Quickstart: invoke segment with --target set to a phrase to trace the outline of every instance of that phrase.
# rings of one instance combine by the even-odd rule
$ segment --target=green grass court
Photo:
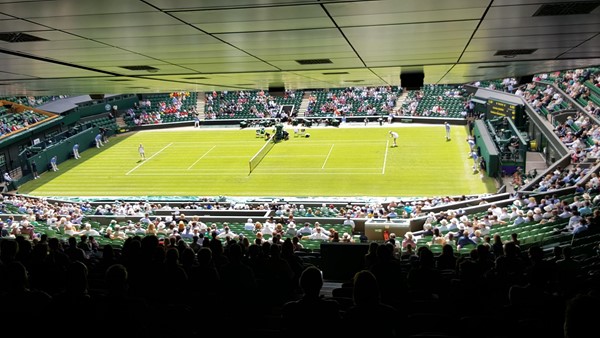
[[[310,138],[294,137],[293,130],[288,128],[290,139],[276,144],[253,172],[249,174],[249,161],[265,143],[264,139],[256,137],[254,128],[225,130],[210,129],[145,131],[114,137],[101,149],[92,148],[83,152],[80,160],[73,159],[59,164],[59,172],[45,172],[40,179],[27,182],[19,187],[19,193],[46,196],[233,196],[319,197],[356,196],[379,197],[385,196],[416,197],[492,193],[497,190],[492,179],[472,173],[472,162],[468,157],[467,131],[465,127],[455,125],[452,129],[452,141],[446,143],[444,127],[437,125],[429,126],[397,125],[359,128],[307,128]],[[388,130],[399,132],[398,147],[392,148]],[[137,149],[140,142],[145,145],[146,160],[141,162]]]

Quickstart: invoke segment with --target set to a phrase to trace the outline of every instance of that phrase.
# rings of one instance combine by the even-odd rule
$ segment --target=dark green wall
[[[17,184],[21,184],[33,178],[31,175],[31,162],[35,162],[39,173],[46,171],[49,167],[50,159],[56,155],[58,164],[67,160],[72,156],[72,148],[75,143],[79,143],[80,151],[81,152],[95,145],[94,138],[99,132],[99,127],[94,127],[85,130],[45,149],[33,156],[27,159],[27,174],[24,173],[23,177]]]
[[[490,177],[496,177],[499,173],[500,167],[500,163],[499,154],[496,146],[490,135],[488,130],[483,120],[476,120],[474,123],[474,135],[477,147],[479,148],[481,157],[486,161],[487,169],[487,175]]]

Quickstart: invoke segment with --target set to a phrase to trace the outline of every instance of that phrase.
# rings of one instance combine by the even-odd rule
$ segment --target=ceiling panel
[[[285,49],[285,51],[278,50],[278,49],[262,50],[256,56],[268,62],[298,60],[313,59],[325,58],[330,59],[351,58],[349,57],[356,58],[356,53],[346,46],[338,46],[324,52],[319,48],[297,48]]]
[[[156,69],[151,71],[143,70],[131,70],[121,67],[127,65],[121,65],[117,66],[113,64],[112,66],[98,67],[94,67],[97,69],[108,72],[121,74],[128,75],[138,75],[159,74],[171,74],[184,73],[188,73],[191,71],[188,69],[184,69],[181,65],[164,64],[156,65],[158,64],[148,65]]]
[[[92,92],[149,92],[177,90],[212,90],[244,88],[267,88],[271,84],[282,84],[290,88],[306,88],[398,84],[400,71],[424,69],[426,83],[462,83],[478,76],[501,77],[597,64],[600,53],[600,8],[587,15],[548,16],[531,17],[543,3],[563,2],[559,0],[402,0],[201,0],[66,0],[34,1],[0,0],[0,32],[7,41],[0,42],[0,95],[14,91],[65,94]],[[535,53],[507,58],[494,55],[498,49],[523,49],[536,48]],[[157,68],[156,72],[132,71],[121,67],[146,65]],[[296,61],[305,59],[329,59],[330,63],[301,65]],[[49,41],[17,42],[28,39],[21,32]],[[508,64],[500,68],[479,68],[479,65]]]
[[[486,1],[472,0],[446,1],[432,0],[404,0],[399,6],[397,0],[384,0],[386,1],[364,2],[366,1],[348,3],[330,4],[326,4],[325,6],[334,19],[337,25],[342,27],[359,26],[376,26],[392,24],[399,24],[444,21],[455,21],[480,19],[484,13],[487,6]]]
[[[485,8],[469,8],[467,9],[460,9],[444,11],[429,11],[402,13],[387,13],[368,15],[359,14],[352,16],[338,16],[334,17],[337,24],[342,27],[381,25],[393,24],[410,22],[411,23],[422,23],[434,21],[459,21],[479,19],[484,12]]]
[[[3,69],[10,69],[11,73],[20,74],[30,77],[37,77],[41,78],[48,77],[58,78],[73,77],[98,76],[97,72],[82,69],[78,68],[29,59],[4,59],[2,65]]]
[[[492,4],[492,6],[497,6],[518,5],[537,4],[544,3],[548,3],[546,4],[555,3],[563,3],[567,1],[563,0],[542,0],[544,1],[536,0],[494,0]],[[584,2],[595,1],[597,0],[576,0],[579,2]]]
[[[523,4],[525,5],[513,6],[503,6],[491,7],[488,11],[485,18],[487,20],[501,19],[524,18],[531,18],[534,13],[540,8],[540,4]]]
[[[140,59],[140,57],[132,54],[122,54],[120,55],[107,57],[106,59],[91,61],[87,60],[83,61],[72,61],[72,63],[77,65],[89,67],[96,69],[107,67],[111,67],[136,66],[145,65],[155,67],[160,69],[162,66],[167,64],[166,62],[150,58],[145,59]],[[117,73],[121,73],[120,69]]]
[[[191,64],[181,65],[192,70],[199,72],[207,73],[214,72],[222,72],[226,73],[235,72],[243,72],[266,71],[272,71],[277,70],[276,68],[267,64],[263,62],[251,62],[229,63],[225,63],[221,62],[219,63],[211,63]]]
[[[292,6],[249,8],[238,9],[179,12],[173,12],[172,15],[194,25],[205,32],[212,33],[239,32],[306,29],[317,28],[327,28],[334,27],[333,23],[322,8],[318,5],[307,5],[305,6]]]
[[[185,24],[167,25],[155,25],[153,22],[152,25],[138,26],[130,26],[125,29],[122,27],[104,27],[101,29],[92,28],[78,29],[67,29],[65,31],[77,36],[92,39],[116,39],[139,38],[147,37],[180,36],[190,35],[199,33],[198,29]]]
[[[101,48],[105,45],[94,41],[88,40],[62,40],[58,41],[44,41],[34,42],[16,43],[0,42],[0,48],[9,50],[29,52],[33,54],[37,52],[43,52],[51,50],[63,50],[80,49]]]
[[[195,45],[216,44],[221,42],[210,36],[197,32],[196,34],[188,35],[164,36],[127,37],[105,38],[95,39],[109,45],[129,49],[133,47],[147,46],[155,48],[167,45],[171,46],[174,45]]]
[[[598,34],[588,40],[583,42],[577,46],[573,48],[570,52],[600,52],[600,34]]]
[[[585,25],[553,26],[547,27],[523,27],[515,28],[507,27],[495,29],[479,29],[474,36],[474,38],[512,37],[529,36],[553,35],[583,33],[598,33],[598,24],[587,24]]]
[[[271,61],[270,63],[276,67],[283,70],[287,70],[324,69],[334,69],[352,67],[363,67],[363,63],[360,59],[353,57],[354,58],[349,58],[331,59],[331,64],[319,64],[301,65],[293,60],[287,61]]]
[[[559,30],[559,28],[563,26],[582,25],[597,25],[600,19],[599,15],[588,14],[590,15],[549,16],[535,17],[519,17],[501,18],[493,19],[486,16],[485,20],[481,24],[479,28],[481,30],[511,28],[534,27],[549,27],[549,32]]]
[[[164,13],[159,12],[127,13],[107,14],[93,15],[45,17],[32,19],[37,23],[56,29],[60,29],[65,30],[74,29],[116,27],[126,28],[127,27],[146,26],[161,25],[174,25],[180,22],[178,20]]]
[[[509,61],[526,60],[535,60],[554,59],[560,55],[568,50],[567,48],[558,48],[554,49],[548,48],[550,49],[537,49],[534,53],[525,55],[517,55],[513,57],[507,57],[499,55],[494,55],[497,51],[473,51],[465,52],[461,58],[461,63],[478,62],[490,62],[488,61],[497,62]]]
[[[597,57],[600,53],[600,51],[591,51],[587,52],[585,51],[581,52],[575,51],[569,51],[560,55],[560,59],[581,58],[593,58]]]
[[[23,18],[63,17],[81,15],[111,14],[118,13],[126,13],[152,11],[151,7],[141,1],[105,0],[100,1],[86,0],[62,0],[58,1],[35,1],[35,3],[27,1],[22,2],[8,1],[0,4],[0,12],[10,13],[12,15]]]
[[[12,19],[8,20],[0,20],[0,32],[15,32],[30,31],[43,30],[47,30],[48,28],[42,25],[22,20]]]
[[[336,29],[313,29],[311,30],[281,31],[267,32],[258,32],[227,34],[216,34],[215,36],[224,41],[241,49],[277,48],[286,47],[294,47],[301,48],[307,46],[319,46],[326,47],[332,45],[348,45],[340,31]]]
[[[456,83],[457,79],[463,78],[467,75],[478,75],[467,82],[474,82],[478,80],[495,79],[510,77],[515,77],[521,75],[550,72],[557,70],[561,70],[563,65],[566,67],[563,69],[573,69],[583,67],[587,67],[600,64],[600,58],[592,60],[576,60],[560,61],[556,60],[540,61],[530,61],[508,62],[503,63],[508,67],[500,68],[489,68],[481,69],[480,66],[485,66],[490,64],[476,64],[478,63],[455,65],[452,69],[442,81],[444,83]]]
[[[209,55],[203,53],[201,56],[196,54],[189,57],[185,55],[168,55],[162,59],[168,60],[169,62],[180,65],[197,64],[201,64],[205,63],[209,64],[222,63],[232,63],[255,62],[256,58],[246,55],[242,55],[236,56],[228,54],[225,61],[223,54],[219,55]],[[158,62],[166,62],[155,59],[149,59]]]
[[[420,66],[429,65],[437,65],[441,64],[454,63],[456,60],[456,58],[438,58],[424,57],[422,58],[411,58],[403,59],[402,64],[406,66],[413,66],[422,65]],[[369,67],[388,67],[398,63],[397,62],[391,61],[369,61],[368,64]]]
[[[391,46],[396,46],[400,49],[410,48],[414,44],[422,46],[425,44],[432,50],[439,48],[440,44],[444,44],[444,40],[454,40],[453,44],[464,47],[466,44],[477,24],[477,21],[460,21],[462,22],[429,23],[367,27],[351,27],[343,28],[342,31],[350,43],[357,51],[360,54],[370,51],[376,51],[379,47],[388,48]]]
[[[33,77],[21,74],[12,73],[4,72],[0,72],[0,78],[2,79],[0,82],[0,86],[6,85],[5,84],[10,81],[6,81],[8,80],[19,79],[29,78],[31,78]],[[0,91],[2,90],[1,88]]]
[[[315,0],[204,0],[196,2],[192,2],[188,0],[147,0],[147,2],[155,6],[164,10],[187,9],[205,9],[247,7],[260,7],[276,5],[303,4],[322,2],[321,1]],[[325,0],[324,2],[337,2],[334,0]],[[340,1],[347,2],[342,0],[336,0]]]
[[[325,7],[330,11],[333,16],[343,16],[365,14],[365,15],[376,14],[399,13],[419,12],[423,11],[434,12],[444,12],[449,10],[479,8],[486,8],[489,1],[473,0],[456,0],[450,1],[428,0],[403,0],[400,6],[396,0],[381,0],[379,1],[336,1],[339,3],[329,3],[325,2]]]
[[[543,48],[557,48],[562,47],[567,48],[576,46],[582,42],[592,37],[595,34],[589,33],[583,33],[579,34],[546,35],[538,36],[505,37],[501,38],[472,39],[466,51],[496,50],[505,49],[520,49]]]
[[[372,53],[365,53],[361,54],[362,59],[366,61],[389,60],[396,60],[397,63],[401,58],[402,60],[409,59],[416,59],[425,57],[436,58],[444,58],[450,56],[458,55],[462,52],[462,47],[454,46],[454,53],[451,53],[452,49],[448,46],[442,50],[438,49],[432,51],[430,47],[395,49],[388,49],[379,52],[375,51]]]
[[[413,65],[422,62],[423,65],[432,63],[437,64],[441,63],[456,62],[467,44],[477,23],[473,21],[464,21],[460,22],[428,23],[400,25],[391,25],[383,27],[353,27],[343,28],[343,32],[364,62],[370,67],[392,66],[400,64]],[[431,52],[431,56],[422,56]],[[377,38],[368,38],[376,35]],[[382,53],[378,53],[381,49]]]
[[[132,53],[116,48],[112,47],[102,47],[100,48],[76,49],[65,50],[61,49],[45,50],[43,53],[46,58],[54,59],[59,60],[63,60],[68,62],[73,59],[86,60],[96,60],[104,58],[108,56],[125,54],[132,55]]]
[[[47,30],[41,31],[25,31],[23,32],[43,39],[51,41],[77,40],[83,39],[82,37],[62,31],[54,30]]]

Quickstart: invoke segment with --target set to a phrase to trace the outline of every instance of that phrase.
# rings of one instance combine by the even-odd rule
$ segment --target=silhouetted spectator
[[[339,333],[339,326],[341,322],[341,316],[339,308],[339,304],[335,301],[322,298],[320,293],[323,286],[323,281],[321,271],[314,266],[310,266],[303,271],[300,277],[299,285],[304,295],[298,300],[291,301],[284,304],[281,311],[282,317],[283,336],[300,337],[306,337],[314,333],[315,327],[299,321],[299,319],[304,318],[308,315],[313,318],[323,321],[325,325],[320,325],[319,333],[326,336],[330,336]]]
[[[375,276],[369,270],[363,270],[355,274],[353,281],[353,299],[354,305],[345,311],[343,318],[344,323],[343,327],[349,335],[360,337],[396,337],[396,329],[404,326],[399,312],[393,307],[382,303],[380,299],[381,296],[379,286]],[[362,322],[363,324],[355,325]]]

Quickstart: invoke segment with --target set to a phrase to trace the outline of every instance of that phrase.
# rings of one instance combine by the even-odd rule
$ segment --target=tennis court
[[[440,126],[395,125],[391,126],[364,128],[311,128],[307,130],[311,137],[295,137],[292,128],[287,128],[291,139],[278,142],[249,174],[249,161],[264,145],[266,141],[256,136],[252,128],[240,130],[168,130],[140,132],[125,136],[117,136],[105,147],[84,152],[81,160],[71,160],[59,164],[60,171],[44,173],[41,179],[28,182],[19,188],[19,192],[47,196],[274,196],[280,197],[323,196],[400,196],[412,197],[486,193],[496,191],[493,181],[473,174],[468,156],[465,127],[452,127],[452,141],[446,143],[444,127]],[[388,130],[399,132],[398,147],[392,148]],[[136,149],[141,142],[146,149],[146,160],[142,162]]]

